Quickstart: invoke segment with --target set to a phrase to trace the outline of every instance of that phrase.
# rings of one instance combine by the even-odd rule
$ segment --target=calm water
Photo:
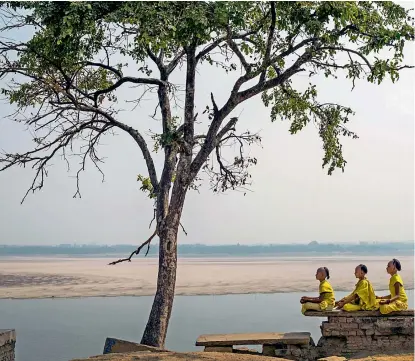
[[[109,336],[139,342],[151,307],[152,297],[116,297],[110,298],[60,299],[28,300],[0,300],[0,328],[15,328],[17,333],[16,361],[66,361],[76,358],[102,354],[105,338]],[[315,341],[320,337],[319,327],[321,319],[303,317],[299,311],[299,299],[302,294],[287,293],[282,294],[231,295],[219,296],[180,296],[176,297],[166,345],[169,349],[181,351],[198,350],[194,345],[197,336],[204,333],[266,332],[310,331]],[[414,292],[409,290],[410,305],[414,304]],[[343,297],[344,293],[338,292],[337,297]]]

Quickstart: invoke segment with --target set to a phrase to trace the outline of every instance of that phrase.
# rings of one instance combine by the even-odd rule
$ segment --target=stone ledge
[[[414,317],[414,310],[408,310],[404,311],[394,312],[386,315],[382,315],[379,311],[359,311],[355,312],[337,311],[326,311],[322,312],[316,311],[306,311],[304,316],[313,317]]]
[[[0,329],[0,347],[3,346],[8,343],[15,343],[16,341],[16,337],[15,330],[5,329]]]
[[[108,337],[105,342],[103,354],[118,353],[139,352],[137,351],[144,352],[168,352],[167,350],[149,346],[136,343],[132,342]]]

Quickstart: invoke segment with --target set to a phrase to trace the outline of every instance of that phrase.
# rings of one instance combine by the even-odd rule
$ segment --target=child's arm
[[[337,302],[336,301],[336,306],[340,308],[341,308],[346,304],[350,303],[351,302],[357,298],[357,295],[352,293],[352,294],[349,295]]]
[[[304,304],[306,302],[315,303],[320,303],[321,301],[321,295],[318,297],[311,297],[303,296],[301,299],[301,300]]]
[[[393,297],[390,296],[392,295],[385,296],[383,299],[382,297],[382,301],[380,301],[380,304],[389,304],[399,299],[399,293],[401,285],[399,282],[397,282],[394,284],[395,292],[395,296]]]
[[[380,300],[390,299],[391,297],[391,295],[388,295],[384,296],[376,296],[376,299],[382,299]]]

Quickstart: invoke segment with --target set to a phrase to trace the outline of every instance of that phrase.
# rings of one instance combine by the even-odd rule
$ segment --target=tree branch
[[[330,50],[339,51],[344,51],[350,53],[352,53],[360,57],[366,64],[369,68],[371,70],[373,69],[372,65],[366,57],[361,53],[355,50],[343,47],[327,46],[323,47],[322,47],[315,49],[318,51]]]
[[[93,66],[102,68],[110,71],[117,75],[118,78],[122,78],[123,76],[122,72],[115,68],[111,66],[100,63],[87,61],[86,63],[85,61],[85,65],[89,66]]]
[[[268,66],[270,60],[270,56],[273,42],[274,35],[276,22],[276,16],[275,3],[273,0],[271,3],[271,22],[268,36],[266,49],[263,61],[262,67],[264,67],[264,69],[260,76],[259,81],[259,83],[261,83],[265,80],[266,74],[266,70]]]
[[[152,85],[165,86],[169,84],[161,80],[154,78],[137,78],[126,76],[128,77],[123,77],[111,86],[105,89],[100,90],[93,93],[94,98],[96,103],[97,101],[99,96],[113,91],[119,87],[123,84],[127,82],[135,84],[145,84]]]
[[[242,65],[246,72],[247,73],[249,73],[251,70],[251,66],[246,60],[244,56],[236,44],[233,40],[231,35],[231,31],[228,27],[228,33],[227,40],[226,38],[227,43],[231,49],[239,59]]]
[[[147,246],[147,250],[145,256],[147,256],[150,248],[150,244],[152,240],[157,234],[157,227],[156,229],[152,235],[144,242],[134,251],[131,253],[129,257],[121,259],[119,259],[116,261],[111,262],[107,265],[115,265],[126,261],[131,262],[131,258],[135,255],[138,255],[142,249],[143,248],[146,246]]]

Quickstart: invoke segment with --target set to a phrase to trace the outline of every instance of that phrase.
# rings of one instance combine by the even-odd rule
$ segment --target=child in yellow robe
[[[407,310],[408,306],[408,299],[406,294],[404,288],[403,282],[401,277],[398,273],[398,271],[401,271],[401,263],[396,259],[394,259],[388,263],[386,269],[387,273],[391,275],[389,283],[389,287],[390,295],[381,297],[375,297],[381,301],[379,303],[380,307],[380,312],[383,314],[388,314],[392,312]]]
[[[328,280],[330,278],[329,271],[326,267],[322,267],[317,269],[316,276],[316,280],[320,281],[319,290],[319,297],[309,297],[305,296],[301,298],[300,303],[302,304],[302,308],[301,312],[304,314],[307,310],[319,311],[332,310],[334,306],[335,302],[335,297],[333,289]]]
[[[355,277],[359,279],[353,292],[348,296],[337,302],[336,303],[336,307],[345,311],[350,312],[364,310],[368,311],[373,310],[377,310],[379,306],[372,286],[370,282],[366,279],[366,275],[368,271],[366,266],[361,264],[355,268]]]

